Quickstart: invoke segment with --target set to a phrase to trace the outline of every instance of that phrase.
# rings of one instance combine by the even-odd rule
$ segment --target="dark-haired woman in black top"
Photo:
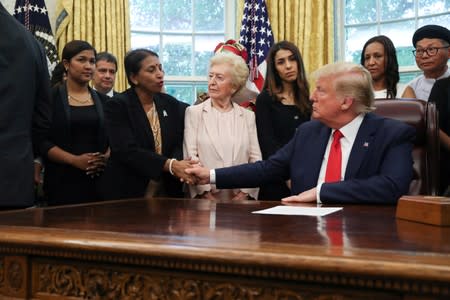
[[[96,51],[89,43],[79,40],[75,40],[66,44],[63,50],[62,59],[67,80],[52,89],[53,111],[51,127],[47,139],[39,146],[44,159],[44,191],[48,205],[74,204],[95,201],[99,201],[98,186],[98,180],[104,169],[108,155],[108,141],[104,125],[104,116],[103,107],[107,97],[98,94],[88,86],[95,68],[95,59]]]
[[[270,50],[267,59],[267,73],[263,90],[258,96],[256,102],[256,118],[258,137],[263,158],[266,159],[287,143],[293,136],[297,127],[302,123],[310,119],[311,106],[309,99],[309,86],[306,77],[302,59],[299,49],[293,43],[286,41],[282,41],[273,45]],[[280,200],[284,197],[290,196],[290,183],[289,178],[281,178],[275,183],[260,187],[259,199],[264,200]]]

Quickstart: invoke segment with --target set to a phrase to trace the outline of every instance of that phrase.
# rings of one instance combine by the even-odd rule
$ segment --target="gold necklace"
[[[71,99],[80,104],[86,104],[91,102],[92,100],[90,93],[89,96],[85,99],[81,99],[69,94],[68,95],[68,99],[70,102],[70,98]]]

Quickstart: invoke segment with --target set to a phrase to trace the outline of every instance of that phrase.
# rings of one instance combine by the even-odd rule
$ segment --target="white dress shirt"
[[[349,123],[339,129],[344,136],[340,139],[342,158],[341,173],[341,182],[345,177],[345,173],[349,158],[351,150],[362,122],[364,118],[364,114],[360,114]],[[322,163],[318,179],[317,188],[317,202],[321,204],[320,197],[320,191],[321,187],[325,180],[325,176],[328,159],[329,154],[333,138],[333,134],[335,130],[334,128],[331,132],[327,146],[324,154]]]

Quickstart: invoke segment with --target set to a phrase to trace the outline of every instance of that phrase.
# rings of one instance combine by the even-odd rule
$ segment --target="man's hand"
[[[199,163],[198,162],[193,160],[187,159],[183,160],[174,160],[172,164],[172,171],[174,175],[175,176],[179,178],[181,182],[185,182],[189,184],[191,184],[195,183],[195,177],[185,172],[186,169],[190,168],[195,165]]]
[[[317,200],[316,188],[312,188],[312,189],[305,191],[297,195],[284,198],[280,201],[285,204],[294,203],[301,203],[316,202]]]
[[[209,184],[210,182],[210,170],[201,166],[197,164],[197,165],[191,167],[186,169],[185,170],[186,173],[191,175],[196,178],[194,182],[187,182],[185,183],[192,184]]]

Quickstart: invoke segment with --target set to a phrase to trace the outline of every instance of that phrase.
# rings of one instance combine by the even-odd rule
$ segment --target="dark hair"
[[[85,41],[81,40],[72,40],[65,45],[62,52],[62,60],[65,60],[69,61],[75,56],[79,53],[86,50],[93,50],[94,52],[94,56],[98,55],[97,54],[95,49],[92,45]]]
[[[133,82],[132,82],[130,78],[133,74],[137,74],[140,71],[141,67],[141,63],[146,57],[151,56],[159,57],[156,53],[150,50],[141,48],[142,49],[137,49],[129,51],[126,55],[124,60],[125,70],[128,82],[133,88],[135,86]]]
[[[50,78],[51,87],[53,87],[63,83],[64,81],[64,77],[65,73],[64,64],[61,62],[59,62],[55,67],[52,72],[51,79]]]
[[[108,52],[99,52],[96,56],[96,62],[101,61],[105,61],[111,63],[113,63],[115,66],[117,71],[118,66],[116,57],[112,54]]]
[[[362,66],[364,66],[365,56],[366,47],[370,44],[376,42],[382,44],[384,48],[385,58],[385,82],[387,93],[387,98],[396,98],[397,90],[397,84],[400,79],[399,72],[399,68],[396,54],[396,50],[392,41],[388,37],[383,35],[379,35],[371,38],[365,43],[363,49],[361,53],[361,58],[360,62]]]
[[[298,74],[296,82],[293,86],[294,90],[294,101],[296,105],[302,113],[309,113],[311,109],[311,104],[309,100],[309,85],[306,76],[303,61],[298,47],[292,43],[287,41],[281,41],[274,44],[270,49],[266,59],[267,63],[267,72],[263,88],[267,90],[271,96],[275,96],[279,100],[276,94],[282,92],[283,89],[282,80],[276,69],[275,62],[275,57],[277,52],[282,49],[291,51],[297,63],[298,69]]]

